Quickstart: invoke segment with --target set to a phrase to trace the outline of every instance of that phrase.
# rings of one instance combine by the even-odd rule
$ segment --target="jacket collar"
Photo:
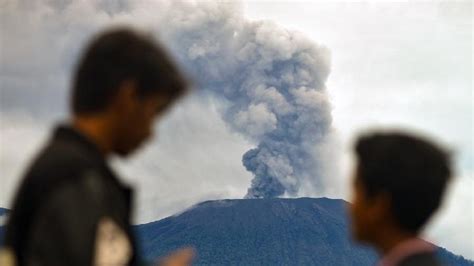
[[[104,155],[100,151],[97,145],[93,141],[71,125],[63,123],[65,124],[59,124],[55,129],[53,135],[53,139],[71,141],[79,144],[80,145],[96,157],[95,159],[105,160]]]

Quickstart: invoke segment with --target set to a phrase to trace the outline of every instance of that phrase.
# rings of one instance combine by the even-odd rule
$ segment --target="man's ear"
[[[137,89],[136,82],[132,80],[125,80],[120,84],[116,94],[112,100],[111,107],[115,109],[118,113],[127,112],[130,110],[134,109],[137,103]]]
[[[374,217],[377,217],[384,220],[390,217],[391,217],[391,198],[389,194],[385,192],[381,192],[375,196],[371,206],[372,212],[374,215]]]

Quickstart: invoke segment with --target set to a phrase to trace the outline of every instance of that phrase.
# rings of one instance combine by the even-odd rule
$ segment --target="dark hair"
[[[72,113],[88,113],[102,111],[110,102],[117,92],[122,82],[129,80],[136,82],[139,96],[144,97],[151,94],[158,94],[164,97],[168,97],[171,103],[187,90],[187,85],[183,77],[164,49],[147,36],[125,28],[121,28],[103,32],[90,43],[77,67],[73,82],[72,103]]]
[[[418,232],[440,205],[447,183],[451,175],[449,154],[432,143],[418,137],[396,132],[389,133],[376,133],[360,137],[356,144],[355,149],[358,160],[358,167],[357,180],[361,182],[367,192],[367,196],[372,197],[381,193],[387,193],[390,198],[391,210],[399,226],[404,229],[414,233]]]

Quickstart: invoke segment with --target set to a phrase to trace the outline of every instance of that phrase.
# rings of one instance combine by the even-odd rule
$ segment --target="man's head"
[[[451,174],[449,155],[434,144],[420,138],[402,133],[393,132],[391,133],[376,133],[360,137],[356,143],[355,148],[357,159],[357,166],[354,173],[353,192],[353,203],[351,207],[353,234],[358,241],[373,242],[377,234],[384,234],[383,229],[389,226],[407,234],[417,235],[439,206],[443,196],[446,186]]]
[[[149,37],[128,29],[114,29],[101,34],[90,43],[77,67],[73,82],[73,87],[71,107],[74,117],[99,117],[106,122],[111,140],[111,151],[120,155],[127,155],[135,149],[152,134],[154,118],[160,115],[186,91],[187,85],[183,77],[166,52],[153,40]]]

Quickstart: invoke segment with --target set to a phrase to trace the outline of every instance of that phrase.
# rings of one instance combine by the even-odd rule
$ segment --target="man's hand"
[[[190,266],[195,256],[195,252],[193,248],[184,248],[179,250],[178,250],[163,258],[159,260],[157,265],[160,266]]]

